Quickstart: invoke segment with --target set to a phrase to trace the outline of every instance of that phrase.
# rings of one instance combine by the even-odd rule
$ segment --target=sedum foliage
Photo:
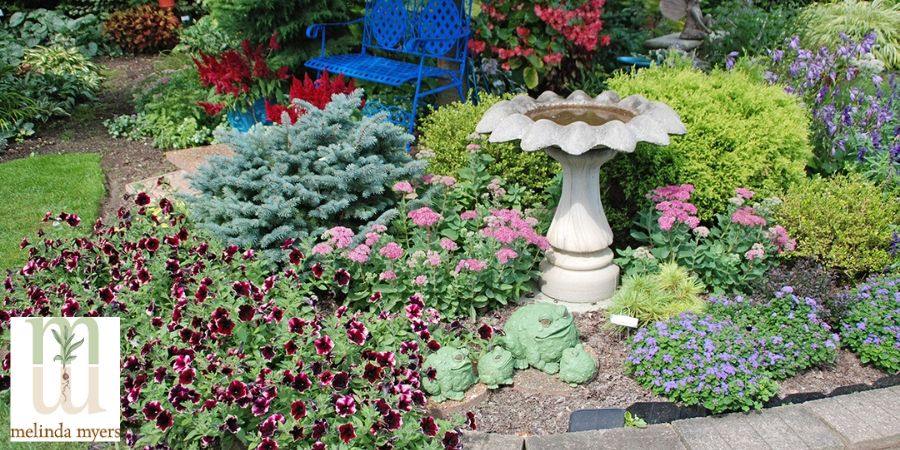
[[[655,187],[676,184],[691,184],[696,187],[691,200],[701,212],[700,220],[708,220],[723,210],[736,187],[745,187],[767,196],[803,179],[805,175],[804,168],[812,153],[808,138],[808,115],[796,99],[776,86],[764,86],[752,75],[741,69],[731,71],[715,70],[707,74],[689,67],[661,65],[632,74],[620,73],[608,81],[609,88],[624,96],[638,94],[667,104],[678,112],[688,131],[686,135],[672,137],[670,146],[663,147],[641,143],[634,153],[617,157],[601,171],[601,181],[604,186],[603,201],[613,229],[625,230],[638,209],[649,202],[644,195]]]
[[[337,224],[352,228],[375,221],[383,223],[395,215],[395,197],[389,194],[391,186],[398,180],[410,179],[422,174],[424,162],[412,160],[404,150],[410,136],[381,117],[363,117],[359,112],[362,90],[349,96],[337,94],[323,111],[306,102],[300,102],[307,111],[295,125],[255,127],[248,133],[229,132],[221,138],[236,152],[232,158],[213,158],[209,164],[200,169],[192,184],[200,193],[191,199],[192,209],[201,225],[231,244],[262,249],[278,249],[286,239],[320,234],[328,227]]]
[[[480,96],[478,104],[456,102],[439,108],[427,116],[420,126],[420,147],[434,153],[429,159],[428,171],[436,174],[457,176],[459,171],[467,165],[467,145],[474,143],[480,146],[480,150],[490,155],[495,160],[488,166],[488,171],[493,175],[502,177],[505,181],[527,188],[530,194],[525,198],[526,204],[542,200],[544,195],[553,184],[555,175],[560,171],[559,165],[543,152],[524,152],[518,147],[518,142],[492,143],[480,139],[474,140],[469,139],[482,116],[489,108],[502,99],[502,97],[484,94]]]
[[[828,268],[839,270],[848,277],[855,277],[883,269],[893,261],[890,252],[892,237],[892,227],[900,222],[900,205],[895,198],[885,198],[878,186],[865,181],[858,175],[838,175],[831,178],[815,178],[796,185],[788,190],[778,211],[779,221],[798,242],[795,255],[814,258]]]

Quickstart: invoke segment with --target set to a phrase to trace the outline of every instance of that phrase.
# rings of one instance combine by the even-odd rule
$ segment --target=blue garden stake
[[[467,64],[467,43],[471,32],[470,27],[472,0],[367,0],[364,17],[348,22],[310,25],[306,30],[307,38],[321,38],[321,55],[306,61],[306,67],[320,71],[326,71],[391,86],[414,84],[415,88],[411,114],[405,115],[392,114],[393,118],[402,116],[405,121],[399,125],[406,126],[410,134],[414,132],[416,114],[420,98],[451,89],[455,89],[461,101],[466,102],[465,87]],[[326,55],[326,31],[328,27],[345,26],[363,23],[362,45],[360,53],[333,55]],[[458,69],[441,68],[435,64],[440,60],[458,64]],[[440,84],[430,89],[423,85],[424,79],[437,79]],[[418,58],[416,63],[407,61],[409,57]]]

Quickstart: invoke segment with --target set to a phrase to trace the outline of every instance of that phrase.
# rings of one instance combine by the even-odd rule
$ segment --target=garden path
[[[847,448],[864,449],[900,448],[900,386],[896,386],[757,411],[675,421],[669,424],[654,425],[643,429],[627,428],[527,437],[486,433],[469,433],[464,436],[465,448],[477,450],[514,450],[575,449],[615,449],[630,448],[671,450],[678,449],[798,449],[802,448],[821,449]]]
[[[101,206],[101,215],[106,218],[114,216],[116,209],[124,204],[123,198],[126,184],[154,175],[158,176],[173,169],[161,150],[154,148],[149,140],[132,141],[111,138],[102,122],[121,114],[133,114],[132,92],[141,86],[145,77],[150,74],[157,56],[129,56],[96,61],[106,68],[108,78],[96,102],[77,106],[69,117],[54,120],[50,123],[37,125],[36,134],[20,143],[13,143],[7,151],[0,155],[0,162],[28,157],[34,154],[52,154],[94,152],[102,154],[101,165],[104,175],[108,196]]]

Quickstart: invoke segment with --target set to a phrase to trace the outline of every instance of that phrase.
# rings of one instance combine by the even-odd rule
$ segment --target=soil
[[[131,141],[124,139],[115,139],[109,136],[103,121],[119,115],[134,113],[131,94],[151,71],[157,56],[130,56],[96,61],[108,70],[108,78],[96,102],[76,107],[71,116],[38,125],[35,135],[20,143],[15,143],[4,153],[0,155],[0,162],[27,157],[31,155],[88,152],[96,152],[102,154],[101,165],[104,174],[108,196],[101,206],[101,216],[107,219],[114,216],[116,209],[124,204],[125,186],[129,183],[176,170],[165,158],[162,151],[153,147],[149,140]]]
[[[556,378],[533,369],[517,372],[513,385],[492,391],[487,399],[473,408],[480,431],[506,434],[537,435],[563,433],[567,432],[569,415],[572,411],[589,408],[626,408],[636,402],[662,402],[667,400],[646,390],[626,375],[623,368],[627,354],[627,335],[607,328],[603,312],[574,314],[582,340],[599,356],[599,369],[596,379],[577,387],[570,387]],[[852,352],[841,349],[834,365],[808,371],[780,382],[779,396],[811,392],[829,393],[835,388],[857,384],[871,384],[888,374],[870,366],[864,366]],[[494,325],[502,324],[515,307],[497,311],[490,323]]]

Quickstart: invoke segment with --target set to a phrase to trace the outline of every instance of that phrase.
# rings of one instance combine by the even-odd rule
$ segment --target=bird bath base
[[[620,269],[613,263],[613,254],[610,248],[613,236],[600,200],[599,173],[601,166],[620,152],[632,153],[639,141],[668,146],[670,134],[682,134],[686,131],[677,114],[666,105],[637,96],[621,99],[611,90],[592,98],[579,90],[564,99],[553,92],[546,92],[536,99],[523,95],[495,104],[484,115],[475,130],[480,133],[490,133],[490,143],[518,140],[523,151],[544,150],[563,167],[562,193],[547,235],[550,247],[540,266],[542,276],[540,287],[543,295],[573,311],[585,311],[605,308],[615,292]]]

